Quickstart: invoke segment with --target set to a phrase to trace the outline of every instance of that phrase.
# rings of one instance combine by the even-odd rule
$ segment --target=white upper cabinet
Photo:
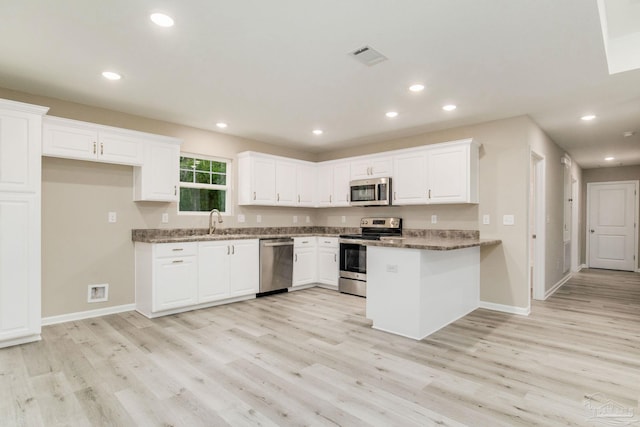
[[[67,119],[48,116],[43,121],[42,155],[49,156],[138,166],[143,164],[143,151],[144,139],[136,132]]]
[[[332,161],[320,163],[317,170],[317,179],[316,190],[317,201],[316,206],[321,207],[348,206],[349,204],[350,163],[346,161],[342,161],[336,162]]]
[[[40,188],[40,178],[41,162],[40,158],[41,144],[41,125],[42,115],[48,109],[41,107],[37,107],[15,102],[0,100],[0,192],[12,191],[21,192],[34,192]]]
[[[178,202],[179,178],[179,167],[180,145],[177,139],[174,143],[160,143],[153,141],[145,141],[143,149],[144,151],[144,164],[140,167],[134,167],[134,201],[149,201]]]
[[[395,205],[403,205],[424,204],[428,203],[428,191],[426,179],[426,171],[427,155],[425,150],[418,150],[420,151],[407,152],[394,156],[394,173],[392,182],[393,198],[392,203]]]
[[[374,157],[368,157],[358,158],[358,160],[352,161],[350,165],[351,180],[381,177],[391,177],[393,173],[393,162],[391,156],[386,156],[382,157],[376,156]]]
[[[275,172],[276,174],[276,205],[293,206],[297,205],[297,192],[296,177],[297,179],[296,163],[293,162],[277,160]]]
[[[286,206],[314,206],[315,184],[315,167],[314,163],[250,152],[238,153],[238,204],[243,205]]]
[[[315,207],[316,195],[317,169],[315,165],[310,163],[305,163],[297,164],[296,171],[297,203],[297,206],[306,207]]]
[[[433,204],[458,203],[478,203],[478,172],[479,150],[478,144],[474,143],[471,139],[436,145],[427,149],[427,175],[428,203]]]

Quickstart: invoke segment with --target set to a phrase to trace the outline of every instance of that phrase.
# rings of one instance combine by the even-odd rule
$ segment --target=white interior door
[[[589,267],[596,268],[635,271],[636,236],[635,223],[637,219],[636,205],[637,181],[629,181],[625,182],[588,183],[588,215]]]

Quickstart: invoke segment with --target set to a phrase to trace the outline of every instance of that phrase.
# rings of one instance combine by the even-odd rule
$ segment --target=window
[[[208,212],[216,208],[222,213],[227,213],[230,189],[229,177],[230,173],[230,161],[225,159],[213,158],[183,154],[180,158],[180,185],[179,212]]]

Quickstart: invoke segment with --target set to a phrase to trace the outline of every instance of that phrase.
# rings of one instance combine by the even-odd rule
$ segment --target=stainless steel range
[[[340,242],[340,268],[339,291],[345,293],[366,297],[366,246],[356,242]],[[352,234],[340,235],[340,239],[361,240],[379,240],[384,236],[401,236],[402,232],[402,218],[390,217],[383,218],[377,217],[375,218],[362,218],[360,223],[361,229],[361,234]]]

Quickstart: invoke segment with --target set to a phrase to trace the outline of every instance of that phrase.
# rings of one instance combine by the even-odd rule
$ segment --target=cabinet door
[[[110,132],[100,131],[98,137],[98,159],[105,162],[137,166],[142,165],[143,161],[144,140]]]
[[[198,302],[201,303],[224,299],[230,296],[229,258],[231,253],[231,246],[225,241],[213,241],[211,242],[200,242],[198,252]]]
[[[394,177],[392,182],[393,198],[393,205],[399,205],[424,204],[428,203],[428,191],[426,179],[426,152],[415,152],[394,156]]]
[[[302,206],[311,207],[315,206],[315,194],[317,178],[315,165],[298,165],[296,173],[297,199],[297,205]]]
[[[196,256],[184,256],[186,257],[164,258],[157,258],[154,262],[154,284],[153,311],[155,312],[192,305],[196,304],[198,299],[198,273],[197,260]]]
[[[24,195],[0,194],[0,348],[3,341],[40,334],[40,244],[39,195]]]
[[[275,161],[272,159],[268,159],[256,157],[251,160],[252,167],[250,171],[251,175],[252,189],[252,203],[260,205],[274,205],[276,198],[276,180]]]
[[[351,162],[350,167],[350,173],[351,179],[362,179],[380,177],[388,177],[392,176],[392,161],[390,157],[376,157],[372,158],[367,158]]]
[[[362,160],[351,162],[350,169],[351,179],[365,179],[370,177],[371,165],[369,159],[364,159],[366,160]]]
[[[317,171],[317,187],[316,185],[317,193],[316,191],[318,206],[323,207],[331,206],[333,201],[333,165],[325,165],[319,167]]]
[[[49,156],[85,160],[97,160],[98,150],[98,134],[97,130],[90,127],[79,124],[59,124],[53,119],[49,119],[45,117],[43,125],[42,155]]]
[[[337,286],[338,284],[339,271],[338,252],[338,248],[322,247],[318,247],[318,263],[317,268],[318,282],[320,283]]]
[[[393,163],[391,157],[382,157],[378,158],[371,159],[371,164],[370,169],[372,177],[391,177],[393,170]]]
[[[469,145],[454,145],[446,147],[429,149],[427,151],[427,179],[429,203],[461,203],[468,202],[469,174],[469,164],[468,159]]]
[[[349,197],[350,189],[349,185],[350,181],[350,163],[342,163],[334,166],[333,195],[333,206],[349,206]]]
[[[227,242],[231,245],[231,253],[229,257],[230,297],[234,297],[255,294],[259,292],[259,245],[258,240],[236,240]]]
[[[292,206],[297,204],[296,183],[296,164],[292,162],[278,161],[276,163],[276,204],[288,206]]]
[[[40,177],[41,161],[40,157],[41,143],[41,117],[22,112],[0,109],[0,191],[35,192],[40,186]]]
[[[139,201],[151,201],[174,202],[178,201],[179,160],[180,154],[178,144],[158,143],[147,141],[145,145],[145,157],[143,166],[134,168],[134,200]]]
[[[307,247],[305,248],[294,248],[293,280],[293,286],[299,286],[314,283],[316,280],[316,251],[315,247]]]

